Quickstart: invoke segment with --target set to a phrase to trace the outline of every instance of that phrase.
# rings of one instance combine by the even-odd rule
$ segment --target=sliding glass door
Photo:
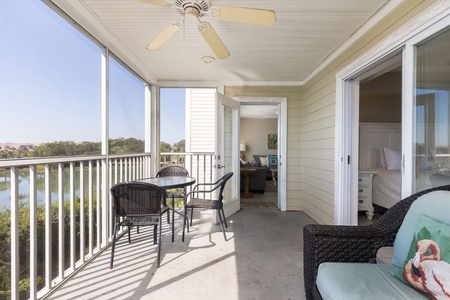
[[[450,29],[448,29],[416,46],[416,66],[414,88],[413,111],[414,115],[413,122],[413,193],[427,188],[446,184],[450,184],[450,124],[449,120],[450,110]]]

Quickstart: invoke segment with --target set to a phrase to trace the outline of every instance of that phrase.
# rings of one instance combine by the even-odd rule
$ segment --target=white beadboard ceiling
[[[205,86],[266,84],[283,85],[297,85],[304,81],[319,65],[381,9],[389,4],[389,0],[256,0],[252,1],[232,0],[223,1],[212,0],[211,5],[234,6],[274,10],[277,18],[274,25],[269,27],[218,20],[207,17],[202,19],[211,24],[232,55],[224,60],[217,60],[211,64],[205,64],[200,60],[204,56],[215,56],[199,33],[195,22],[188,22],[158,50],[153,52],[146,50],[147,44],[170,22],[181,17],[174,8],[166,8],[131,0],[51,0],[102,43],[106,45],[145,79],[151,83],[163,86]]]

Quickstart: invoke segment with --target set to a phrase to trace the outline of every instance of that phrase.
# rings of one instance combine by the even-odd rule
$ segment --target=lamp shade
[[[246,150],[246,145],[244,144],[240,144],[240,150],[241,152],[245,152]]]

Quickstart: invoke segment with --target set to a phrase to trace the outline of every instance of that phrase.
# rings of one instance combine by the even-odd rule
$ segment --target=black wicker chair
[[[186,195],[185,211],[184,215],[185,215],[183,226],[183,232],[182,241],[184,241],[184,231],[186,225],[187,213],[187,209],[191,209],[191,217],[190,224],[192,227],[193,213],[194,208],[213,209],[217,210],[218,214],[220,220],[225,241],[227,240],[225,231],[225,227],[228,227],[226,221],[225,214],[223,210],[223,192],[226,184],[229,179],[233,176],[233,172],[229,172],[217,181],[213,183],[203,183],[197,184],[191,192]],[[209,199],[210,195],[212,195],[214,191],[219,190],[217,199]],[[203,190],[199,190],[199,187],[203,188]],[[188,233],[189,231],[189,225],[188,227]]]
[[[178,176],[187,177],[189,176],[189,172],[184,168],[179,166],[169,166],[167,167],[162,169],[157,173],[156,177],[163,177]],[[182,188],[184,189],[175,189],[168,191],[167,192],[167,198],[171,198],[172,200],[172,220],[174,219],[175,207],[175,198],[180,198],[184,199],[184,198],[186,194],[186,188]],[[172,222],[172,242],[174,242],[174,222]],[[168,210],[167,215],[169,223],[170,221],[170,212]]]
[[[165,191],[159,187],[148,183],[134,182],[126,182],[114,185],[111,189],[115,215],[115,224],[111,252],[110,268],[113,268],[114,255],[117,233],[120,226],[124,227],[128,227],[128,242],[131,243],[131,236],[130,232],[132,227],[136,225],[139,230],[139,226],[153,226],[154,244],[158,243],[158,247],[157,266],[160,267],[161,233],[161,226],[157,226],[161,223],[161,215],[170,208],[164,204],[166,195]]]
[[[304,286],[307,299],[322,299],[316,285],[316,279],[319,265],[324,262],[350,262],[375,263],[378,249],[385,246],[393,246],[394,240],[401,224],[412,203],[421,196],[430,192],[438,190],[443,190],[450,191],[450,185],[425,190],[410,196],[400,201],[381,216],[379,220],[372,225],[368,226],[340,226],[308,224],[303,228],[304,238]]]

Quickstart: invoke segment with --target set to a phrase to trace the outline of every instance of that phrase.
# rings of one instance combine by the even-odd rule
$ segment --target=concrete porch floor
[[[182,217],[175,216],[175,243],[171,242],[170,228],[165,219],[163,221],[163,237],[161,253],[161,267],[156,267],[157,247],[153,244],[152,229],[141,228],[140,234],[136,234],[136,229],[132,229],[132,243],[128,244],[126,235],[117,242],[113,269],[109,270],[110,247],[46,299],[198,299],[304,299],[303,272],[303,226],[314,221],[303,212],[283,212],[273,208],[250,208],[241,210],[228,218],[227,241],[225,241],[219,224],[213,224],[211,211],[196,211],[193,224],[186,236],[185,243],[181,242]]]

